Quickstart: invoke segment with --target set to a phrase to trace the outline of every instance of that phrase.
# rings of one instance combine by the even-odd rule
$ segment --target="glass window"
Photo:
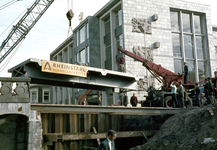
[[[213,35],[214,39],[217,39],[217,31],[213,31]]]
[[[44,92],[43,95],[43,102],[48,103],[49,103],[49,91],[42,91]]]
[[[38,91],[34,90],[35,91],[31,91],[30,98],[32,103],[37,103],[38,101]]]
[[[87,40],[89,37],[89,23],[86,24],[86,30],[87,28],[86,32],[87,30]]]
[[[171,22],[171,27],[172,31],[176,31],[174,32],[180,31],[179,19],[179,15],[178,12],[170,12]]]
[[[201,34],[202,33],[201,28],[201,17],[197,15],[194,15],[194,24],[195,34]]]
[[[116,28],[122,25],[122,11],[121,10],[117,10],[119,11],[115,12],[116,16]]]
[[[205,69],[206,68],[205,65],[207,63],[199,61],[198,62],[198,71],[199,77],[199,81],[206,78],[206,74]]]
[[[184,35],[184,42],[185,56],[187,58],[193,58],[193,49],[192,36],[190,35]]]
[[[189,78],[188,79],[192,81],[194,83],[196,83],[196,78],[195,69],[195,65],[194,61],[186,61],[187,67],[188,65],[189,74]]]
[[[191,33],[192,32],[191,29],[190,16],[190,14],[182,13],[182,18],[183,22],[182,20],[183,28],[183,32],[186,32]]]
[[[123,49],[124,42],[123,44],[124,41],[123,40],[123,34],[122,34],[118,36],[117,39],[117,49],[120,45]]]
[[[111,58],[111,43],[107,43],[109,44],[105,45],[106,47],[106,57],[105,55],[106,60]]]
[[[203,37],[199,36],[196,36],[196,43],[197,57],[199,59],[204,59],[205,57],[205,53],[204,48],[203,44],[204,46],[203,42],[204,44],[203,40],[204,42]]]
[[[85,26],[81,28],[80,31],[80,44],[84,42],[85,40]]]
[[[105,26],[104,24],[105,30],[105,34],[106,36],[109,32],[110,34],[110,17],[107,17],[104,21]]]
[[[176,57],[182,57],[181,50],[180,39],[180,35],[178,34],[172,34],[172,38],[173,50],[173,56]]]
[[[174,59],[174,65],[175,73],[178,74],[180,73],[181,75],[183,71],[183,65],[182,60],[178,59]]]
[[[81,58],[80,62],[85,63],[86,63],[86,56],[85,49],[84,49],[80,51],[80,58]]]

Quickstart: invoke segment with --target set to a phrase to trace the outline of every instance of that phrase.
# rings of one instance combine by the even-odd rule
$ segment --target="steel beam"
[[[173,108],[153,107],[134,107],[114,106],[105,106],[85,105],[67,105],[49,104],[31,104],[31,110],[35,110],[42,113],[60,113],[79,114],[89,114],[87,113],[96,114],[100,114],[100,113],[116,115],[155,115],[174,114],[184,112],[190,109],[191,108],[185,109],[177,108]]]
[[[27,60],[8,70],[8,71],[12,73],[12,77],[18,77],[22,74],[18,73],[27,71],[28,75],[31,79],[30,83],[37,84],[41,84],[57,86],[76,88],[87,89],[103,91],[107,91],[114,92],[114,91],[119,92],[119,89],[133,90],[137,90],[137,81],[143,77],[120,72],[102,69],[99,68],[87,67],[87,78],[69,75],[50,73],[46,72],[42,72],[41,69],[42,64],[40,59],[35,59],[31,58]]]

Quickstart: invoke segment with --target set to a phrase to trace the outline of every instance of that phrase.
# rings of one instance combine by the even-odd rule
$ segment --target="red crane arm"
[[[179,75],[164,68],[160,65],[158,65],[146,59],[140,57],[135,54],[132,53],[126,50],[125,50],[120,46],[118,49],[123,53],[128,56],[143,63],[143,66],[147,68],[147,69],[159,82],[163,82],[165,87],[169,87],[171,82],[173,81],[178,82],[178,81],[182,81],[183,84],[183,76],[181,75]]]

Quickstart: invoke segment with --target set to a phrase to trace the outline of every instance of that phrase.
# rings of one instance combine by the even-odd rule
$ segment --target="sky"
[[[28,34],[25,39],[20,46],[14,57],[10,61],[5,68],[3,68],[4,60],[0,65],[0,77],[11,77],[11,73],[8,73],[8,69],[9,69],[26,60],[30,58],[34,58],[48,60],[50,59],[49,54],[56,48],[67,38],[68,28],[69,24],[66,15],[68,9],[72,8],[73,12],[74,12],[74,16],[72,20],[72,28],[75,28],[79,23],[79,16],[80,12],[83,12],[83,20],[88,16],[92,16],[101,8],[110,1],[108,0],[55,0],[45,13]],[[18,1],[7,7],[3,9],[1,9],[3,5],[13,0],[0,0],[0,46],[6,38],[12,26],[16,24],[22,16],[19,15],[24,12],[27,8],[31,6],[31,5],[34,0],[22,0]],[[217,14],[217,0],[184,0],[186,1],[210,5],[211,9],[212,19],[212,24],[217,26],[217,19],[215,18]],[[11,53],[12,53],[16,50],[14,49]],[[9,58],[8,55],[5,60]],[[72,33],[70,30],[70,35]]]

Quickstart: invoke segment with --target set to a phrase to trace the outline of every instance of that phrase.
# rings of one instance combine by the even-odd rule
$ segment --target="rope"
[[[13,22],[0,34],[0,36],[6,31],[7,31],[8,28],[11,27],[14,22],[22,15],[23,15],[26,10],[26,8]],[[28,6],[30,7],[34,2],[34,1]]]
[[[3,9],[8,7],[18,1],[18,0],[17,1],[13,0],[5,4],[0,7],[0,10],[4,10]],[[13,1],[14,1],[14,2],[13,3]],[[12,4],[9,4],[10,3]],[[6,5],[8,6],[5,6]]]
[[[15,50],[5,62],[0,68],[1,69],[0,72],[2,72],[11,60],[18,50],[20,46],[24,40],[24,38],[19,44]]]

